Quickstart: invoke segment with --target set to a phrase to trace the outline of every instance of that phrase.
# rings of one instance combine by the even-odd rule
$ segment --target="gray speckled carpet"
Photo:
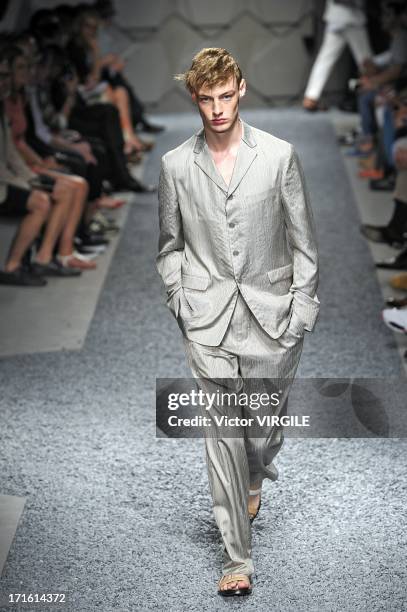
[[[0,493],[28,498],[0,583],[0,592],[67,592],[68,603],[59,609],[76,611],[213,611],[236,605],[247,610],[303,611],[405,611],[407,533],[405,515],[407,487],[407,443],[403,440],[368,439],[346,440],[288,440],[277,460],[281,480],[265,485],[263,506],[254,527],[253,555],[256,569],[254,594],[250,598],[226,603],[215,594],[221,566],[221,546],[211,510],[202,440],[167,440],[155,438],[154,377],[188,377],[179,330],[164,305],[163,293],[155,268],[158,223],[156,196],[142,196],[131,211],[82,351],[49,353],[0,360],[1,415],[0,426]],[[306,377],[367,377],[401,375],[401,367],[393,338],[379,320],[382,302],[369,252],[358,231],[358,216],[332,128],[326,119],[289,110],[243,114],[253,124],[294,142],[303,161],[318,225],[322,266],[320,296],[322,311],[317,331],[307,338],[299,374]],[[145,180],[156,180],[160,155],[188,137],[199,124],[189,116],[178,117],[160,139],[146,169]]]

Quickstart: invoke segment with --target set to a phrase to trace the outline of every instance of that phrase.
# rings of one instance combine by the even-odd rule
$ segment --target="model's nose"
[[[217,116],[221,115],[222,111],[221,111],[219,102],[216,102],[216,100],[213,104],[213,115],[217,117]]]

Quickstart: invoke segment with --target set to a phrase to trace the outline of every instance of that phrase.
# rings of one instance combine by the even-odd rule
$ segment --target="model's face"
[[[233,76],[223,84],[217,85],[211,89],[204,86],[197,92],[192,94],[193,101],[197,104],[205,129],[219,134],[229,131],[234,124],[238,116],[239,98],[245,94],[246,86],[243,78],[238,88],[236,80]]]
[[[0,61],[0,101],[4,100],[10,95],[11,85],[11,74],[9,68],[8,62],[4,61]]]

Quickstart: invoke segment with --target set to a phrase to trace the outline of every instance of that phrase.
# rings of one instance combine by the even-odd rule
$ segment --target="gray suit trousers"
[[[184,338],[187,359],[197,384],[206,392],[211,391],[224,380],[232,381],[236,392],[248,394],[262,392],[270,393],[270,384],[275,389],[277,384],[280,400],[278,407],[269,406],[265,409],[272,415],[285,413],[288,395],[299,361],[303,344],[303,332],[293,322],[279,339],[273,339],[262,329],[239,292],[229,325],[220,346],[207,346]],[[213,420],[213,427],[205,432],[206,457],[209,483],[213,502],[214,515],[224,543],[223,574],[240,573],[251,575],[254,570],[251,554],[251,527],[248,514],[248,502],[249,488],[258,487],[263,479],[277,480],[278,473],[273,461],[283,443],[283,433],[280,426],[262,426],[260,433],[258,427],[255,438],[250,427],[242,427],[235,437],[224,437]],[[237,405],[232,409],[237,411],[236,416],[253,417],[253,410],[245,406]],[[230,414],[230,409],[218,404],[212,407],[219,415]]]

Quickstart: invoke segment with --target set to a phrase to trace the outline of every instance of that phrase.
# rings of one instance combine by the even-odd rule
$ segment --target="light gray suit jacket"
[[[218,172],[206,143],[203,129],[178,147],[163,156],[159,184],[159,211],[160,231],[157,267],[167,290],[167,305],[175,316],[182,331],[187,338],[211,346],[219,345],[230,321],[239,290],[253,314],[267,333],[274,339],[279,338],[294,318],[297,333],[313,329],[319,310],[319,301],[316,295],[318,280],[318,256],[312,212],[301,166],[292,145],[243,122],[243,134],[229,188]]]

